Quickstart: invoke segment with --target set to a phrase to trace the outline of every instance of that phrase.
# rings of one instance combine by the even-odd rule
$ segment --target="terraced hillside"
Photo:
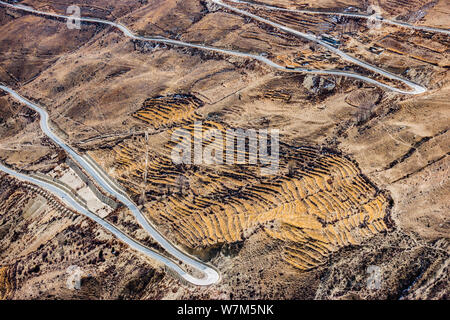
[[[436,3],[436,1],[418,0],[412,0],[408,1],[402,0],[394,0],[392,1],[383,1],[380,5],[382,9],[389,13],[394,15],[401,14],[407,12],[414,12],[418,10],[418,9],[423,11],[433,7]],[[409,20],[416,19],[420,19],[420,11],[416,13],[416,17],[413,15],[408,17]]]
[[[12,288],[9,277],[9,272],[8,267],[0,267],[0,300],[6,300],[6,299],[10,293]]]
[[[345,246],[358,244],[376,234],[388,230],[390,205],[388,197],[363,176],[355,163],[333,150],[312,146],[295,147],[282,144],[280,148],[280,169],[277,175],[261,175],[259,166],[245,164],[237,165],[175,165],[170,157],[173,150],[180,147],[178,140],[167,142],[162,152],[154,153],[145,160],[146,141],[141,138],[126,140],[116,147],[114,163],[116,178],[147,208],[148,216],[171,235],[179,243],[196,251],[231,243],[236,243],[246,239],[256,232],[262,231],[281,244],[284,261],[301,270],[308,270],[322,264],[329,254]],[[155,110],[165,122],[175,125],[189,133],[191,139],[182,139],[192,143],[194,136],[200,133],[204,139],[208,130],[217,129],[224,137],[229,126],[219,121],[207,120],[200,123],[186,117],[186,110],[182,108],[176,109],[176,100],[159,98],[146,101],[166,101],[165,108]],[[203,141],[204,147],[220,143],[211,138]],[[247,148],[244,153],[247,160],[257,155]],[[175,133],[175,127],[167,131]],[[225,164],[225,153],[221,158]]]
[[[263,97],[269,99],[276,101],[287,102],[291,99],[291,95],[289,93],[279,90],[268,90],[264,93]]]
[[[145,121],[156,129],[159,129],[162,125],[167,127],[175,123],[182,121],[188,122],[200,118],[195,112],[196,109],[202,106],[202,102],[198,99],[189,95],[184,96],[182,95],[175,95],[170,97],[159,97],[147,99],[144,104],[143,108],[136,112],[133,116],[138,119]]]

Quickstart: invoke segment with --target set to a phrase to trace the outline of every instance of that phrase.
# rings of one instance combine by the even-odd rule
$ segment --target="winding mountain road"
[[[13,98],[39,113],[41,128],[46,135],[69,154],[104,190],[126,206],[136,218],[139,224],[169,253],[181,261],[204,274],[204,278],[196,278],[183,270],[171,260],[143,246],[104,220],[100,218],[82,206],[66,192],[56,186],[10,169],[0,164],[0,170],[21,180],[38,185],[56,195],[69,206],[93,220],[112,233],[119,239],[125,242],[131,247],[161,262],[174,271],[187,281],[197,285],[210,285],[216,283],[221,279],[219,273],[213,268],[184,253],[161,235],[120,187],[111,179],[90,159],[77,153],[53,132],[49,125],[49,115],[43,108],[21,96],[11,88],[0,85],[0,89],[10,94]],[[154,42],[205,50],[222,54],[254,59],[281,71],[341,76],[353,78],[403,94],[420,94],[426,92],[426,88],[420,85],[353,57],[321,40],[314,35],[304,33],[234,7],[219,0],[210,0],[214,3],[236,13],[246,16],[281,30],[314,42],[337,54],[344,60],[350,62],[393,80],[399,81],[412,89],[408,91],[391,86],[359,74],[337,70],[319,70],[304,68],[288,68],[278,64],[263,56],[234,50],[229,50],[160,37],[147,37],[136,35],[122,24],[106,20],[86,17],[75,17],[40,11],[30,7],[19,4],[12,4],[0,0],[0,4],[10,8],[44,16],[90,23],[99,23],[119,29],[125,36],[135,40]],[[383,23],[395,24],[410,28],[449,34],[449,31],[445,30],[411,25],[395,21],[382,19]],[[351,13],[330,13],[330,14],[363,18],[370,18],[366,15]],[[299,12],[324,14],[324,12],[313,12],[305,10],[294,10]],[[282,11],[291,10],[267,6],[269,9]],[[238,0],[231,0],[235,2],[246,3]]]
[[[411,81],[389,72],[353,57],[323,41],[313,34],[308,34],[285,26],[267,19],[261,17],[244,10],[239,9],[227,4],[220,0],[210,0],[214,3],[236,13],[249,17],[255,20],[271,26],[278,29],[316,43],[339,55],[343,60],[350,62],[391,79],[399,81],[407,85],[413,89],[412,91],[401,90],[381,83],[372,79],[365,77],[364,81],[392,90],[404,94],[420,94],[426,92],[426,88]],[[354,74],[349,75],[344,72],[337,71],[338,75],[342,75],[356,78]],[[335,71],[324,70],[323,73],[336,74]],[[373,80],[369,82],[367,79]]]
[[[301,32],[260,17],[246,11],[238,9],[219,0],[211,0],[216,4],[235,12],[249,17],[272,26],[279,29],[317,43],[338,54],[342,59],[360,66],[391,79],[396,80],[412,88],[410,91],[400,89],[380,82],[365,76],[354,73],[337,70],[320,70],[304,68],[290,68],[280,65],[261,55],[259,55],[232,50],[222,49],[213,47],[160,37],[149,37],[139,36],[135,34],[122,24],[102,19],[85,17],[75,17],[46,12],[34,9],[30,7],[16,4],[11,4],[0,0],[0,4],[15,9],[40,15],[58,18],[62,19],[104,24],[117,28],[126,36],[135,40],[154,42],[193,48],[229,55],[253,59],[257,60],[276,69],[288,72],[296,72],[313,74],[332,75],[347,77],[357,79],[402,94],[420,94],[426,92],[426,88],[418,84],[357,59],[341,51],[312,35]]]
[[[22,181],[34,184],[44,189],[53,194],[64,202],[68,206],[94,221],[113,234],[118,239],[122,241],[135,250],[145,255],[162,263],[175,272],[184,279],[189,282],[196,285],[209,285],[217,282],[219,278],[217,272],[213,271],[207,271],[203,270],[206,274],[206,278],[200,279],[196,278],[186,272],[170,259],[148,248],[137,242],[108,222],[88,210],[77,202],[70,194],[54,185],[33,177],[15,171],[0,164],[0,170]]]
[[[10,88],[0,84],[0,89],[10,94],[13,98],[34,110],[40,115],[40,126],[43,132],[52,140],[69,154],[88,174],[93,179],[108,193],[114,197],[128,208],[145,231],[148,232],[159,245],[172,255],[184,263],[203,273],[205,278],[196,278],[188,274],[180,268],[173,268],[173,262],[167,264],[168,259],[154,252],[152,253],[152,257],[160,261],[176,272],[183,278],[191,283],[198,285],[210,285],[219,281],[220,275],[216,270],[209,266],[184,253],[172,244],[156,230],[156,229],[145,217],[138,208],[124,192],[108,177],[95,166],[88,158],[81,156],[70,147],[63,142],[51,129],[49,125],[49,115],[43,108],[23,97]],[[44,182],[40,182],[36,179],[12,171],[1,165],[0,169],[8,173],[37,184],[52,192],[60,196],[72,205],[77,202],[68,194],[63,190],[54,187],[48,188],[50,184]],[[91,214],[86,214],[86,209],[82,212],[91,218]],[[123,237],[123,235],[118,234],[117,237]],[[138,246],[135,242],[132,246]],[[147,249],[141,252],[145,252],[150,249]],[[78,204],[77,208],[82,207]]]
[[[319,11],[317,10],[293,9],[289,9],[268,5],[256,3],[248,1],[236,0],[228,0],[231,2],[250,5],[257,7],[261,7],[272,11],[289,12],[304,14],[312,14],[325,15],[340,16],[357,18],[364,19],[372,19],[384,24],[389,24],[407,28],[422,31],[441,33],[445,34],[450,35],[450,30],[432,27],[425,26],[415,25],[400,21],[396,20],[386,19],[380,16],[367,14],[348,12]]]

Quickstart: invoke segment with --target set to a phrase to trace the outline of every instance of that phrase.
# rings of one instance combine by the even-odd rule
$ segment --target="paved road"
[[[215,283],[214,279],[217,278],[212,274],[207,279],[198,279],[192,276],[179,267],[176,263],[164,256],[159,254],[137,242],[108,222],[102,219],[81,205],[68,193],[52,184],[48,183],[44,181],[18,172],[10,169],[0,164],[0,170],[22,181],[28,182],[37,185],[42,188],[53,194],[63,201],[68,207],[70,207],[94,221],[113,234],[115,237],[124,242],[132,248],[151,258],[159,261],[177,273],[183,278],[191,283],[198,285],[205,285]]]
[[[361,80],[374,85],[403,94],[418,94],[428,91],[425,87],[376,67],[350,56],[312,35],[306,34],[273,22],[226,4],[221,1],[215,0],[211,1],[226,8],[241,14],[246,15],[261,22],[266,23],[282,30],[315,42],[338,54],[345,60],[354,63],[374,72],[378,73],[388,78],[397,80],[412,88],[412,91],[403,90],[380,82],[365,76],[354,73],[337,70],[319,70],[304,68],[287,68],[272,61],[260,55],[258,55],[231,50],[222,49],[214,47],[191,43],[159,37],[145,37],[136,35],[122,24],[100,19],[87,17],[75,18],[63,15],[40,11],[26,6],[10,4],[0,0],[0,4],[12,8],[36,14],[64,19],[72,19],[85,22],[105,24],[119,29],[124,35],[132,39],[144,41],[163,43],[192,48],[247,58],[255,59],[281,71],[342,76]]]
[[[220,0],[212,0],[214,3],[239,14],[247,16],[253,19],[273,27],[303,38],[317,43],[340,56],[344,60],[355,64],[391,79],[399,81],[407,85],[413,89],[412,91],[406,91],[382,84],[375,80],[369,81],[365,79],[363,80],[372,83],[376,82],[380,86],[387,88],[389,88],[394,91],[405,94],[420,94],[426,92],[426,88],[411,81],[377,67],[353,57],[323,41],[313,34],[308,34],[285,26],[261,17],[244,10],[239,9],[225,3]],[[344,75],[347,73],[338,71],[338,75]],[[337,74],[333,72],[332,74]]]
[[[105,191],[114,196],[130,210],[144,229],[167,251],[180,260],[205,274],[204,278],[200,279],[193,277],[182,270],[166,258],[152,251],[152,256],[167,265],[189,282],[199,285],[207,285],[215,283],[221,278],[218,272],[212,268],[187,255],[170,243],[156,230],[124,192],[88,158],[80,156],[53,133],[48,124],[48,114],[44,109],[22,97],[10,88],[0,85],[0,89],[5,91],[15,98],[40,114],[40,125],[45,134],[68,153]],[[228,50],[159,37],[145,37],[136,35],[122,24],[95,18],[82,17],[74,19],[86,22],[105,24],[119,29],[123,34],[131,39],[163,43],[206,50],[219,53],[255,59],[272,67],[282,71],[342,76],[354,78],[403,94],[419,94],[425,92],[426,88],[417,84],[352,57],[322,41],[315,36],[295,30],[255,15],[249,12],[235,8],[218,0],[211,0],[215,3],[228,9],[279,29],[315,42],[338,54],[342,58],[391,79],[397,80],[411,87],[413,91],[406,91],[384,84],[372,79],[358,74],[336,70],[318,70],[303,68],[288,69],[262,56],[233,50]],[[66,201],[74,201],[69,195],[51,185],[40,182],[35,179],[12,171],[2,166],[2,170],[17,177],[40,185],[62,197]],[[73,19],[73,17],[40,11],[27,6],[0,1],[2,5],[12,8],[36,14],[65,19]],[[129,246],[135,247],[140,244],[135,243]],[[117,237],[127,237],[122,234]],[[86,209],[79,211],[85,213]],[[114,227],[108,226],[109,230]]]
[[[274,11],[290,12],[308,14],[318,14],[351,17],[365,19],[373,19],[378,21],[381,23],[394,25],[416,30],[432,32],[445,34],[450,35],[450,30],[446,29],[437,28],[417,25],[413,25],[402,21],[386,19],[380,16],[376,15],[372,15],[359,13],[343,12],[321,11],[315,10],[287,9],[269,5],[259,4],[247,1],[237,0],[228,0],[236,3],[247,4],[252,5],[256,7],[262,7]]]
[[[116,198],[127,207],[136,218],[138,222],[153,238],[157,242],[168,252],[181,261],[205,274],[205,277],[200,279],[193,277],[185,272],[179,272],[180,268],[176,269],[172,268],[172,264],[167,264],[166,259],[161,259],[154,255],[157,259],[171,268],[186,280],[197,285],[208,285],[213,284],[219,281],[220,277],[219,273],[214,269],[207,265],[184,253],[163,237],[156,229],[145,217],[127,195],[104,173],[99,170],[94,163],[87,158],[79,155],[71,148],[62,141],[51,129],[49,125],[49,115],[43,108],[19,95],[16,91],[0,84],[0,89],[8,93],[14,98],[40,114],[40,126],[43,132],[52,140],[69,154],[89,175],[93,179],[108,193]],[[67,198],[68,194],[63,191],[58,189]],[[54,187],[51,189],[45,188],[54,191]],[[43,187],[43,182],[39,184]]]

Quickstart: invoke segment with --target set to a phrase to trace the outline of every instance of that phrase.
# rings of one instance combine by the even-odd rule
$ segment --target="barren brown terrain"
[[[0,299],[449,299],[450,171],[450,112],[449,35],[383,23],[379,28],[370,28],[364,18],[332,15],[324,12],[345,12],[350,7],[364,14],[375,5],[385,18],[420,26],[450,29],[450,4],[445,0],[383,1],[286,0],[247,2],[222,1],[227,4],[298,31],[340,39],[339,50],[427,89],[421,94],[403,94],[363,80],[340,75],[297,72],[297,68],[352,72],[401,90],[409,90],[407,83],[344,60],[339,54],[319,44],[222,7],[211,1],[140,0],[114,1],[23,0],[17,2],[45,12],[65,14],[69,4],[81,7],[81,15],[118,22],[140,36],[163,37],[191,43],[263,56],[285,69],[278,69],[254,59],[179,45],[131,39],[114,27],[82,21],[80,29],[68,29],[64,19],[51,18],[0,5],[0,83],[47,110],[51,129],[69,146],[96,162],[124,191],[162,235],[181,250],[218,270],[221,281],[205,287],[187,283],[162,263],[135,250],[90,219],[85,217],[46,190],[0,171]],[[0,165],[64,187],[93,213],[136,241],[169,258],[175,258],[147,233],[129,209],[92,181],[71,156],[41,131],[39,114],[0,89]],[[248,164],[175,164],[170,157],[177,143],[172,135],[182,128],[193,138],[200,121],[200,133],[213,128],[225,135],[227,129],[279,129],[279,171],[272,175],[261,174],[261,166]],[[73,291],[66,286],[70,265],[82,268],[81,287]],[[370,266],[380,269],[380,287],[375,289],[367,285]],[[309,10],[314,13],[269,10],[264,4],[290,10]],[[197,276],[197,271],[177,260],[177,264]],[[246,159],[252,156],[251,150],[244,150]],[[215,145],[213,139],[203,145]]]

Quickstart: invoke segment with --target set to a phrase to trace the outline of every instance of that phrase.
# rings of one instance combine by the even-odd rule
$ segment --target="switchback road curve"
[[[218,0],[211,0],[216,4],[235,12],[252,18],[256,20],[270,25],[274,27],[317,43],[338,54],[342,59],[360,66],[391,79],[396,80],[412,88],[412,90],[403,90],[383,83],[359,74],[338,70],[320,70],[304,68],[288,68],[278,64],[263,56],[232,50],[222,49],[214,47],[191,43],[160,37],[148,37],[140,36],[135,34],[122,24],[106,20],[86,17],[80,17],[80,18],[41,11],[26,6],[15,4],[11,4],[0,0],[0,4],[15,9],[40,15],[69,20],[68,19],[90,23],[98,23],[107,25],[117,28],[126,36],[135,40],[162,43],[192,48],[247,58],[254,59],[281,71],[340,76],[357,79],[402,94],[420,94],[426,92],[426,88],[418,84],[357,59],[335,48],[313,35],[303,33],[260,17],[246,11],[235,8]]]
[[[193,284],[200,285],[210,285],[220,281],[220,274],[213,268],[184,253],[172,244],[158,232],[126,194],[117,186],[102,172],[90,161],[85,157],[83,157],[78,154],[53,132],[49,125],[49,115],[43,108],[23,97],[10,88],[0,84],[0,89],[8,93],[15,99],[37,112],[40,116],[40,126],[43,132],[52,140],[69,154],[75,162],[77,162],[88,174],[93,179],[108,193],[114,197],[128,208],[145,231],[149,233],[152,237],[159,245],[176,258],[188,265],[201,272],[205,275],[203,278],[196,278],[186,273],[180,268],[173,268],[174,263],[167,263],[169,260],[161,255],[154,253],[152,257],[163,263],[176,272],[187,281]],[[68,200],[69,195],[63,191],[59,190],[60,194],[65,193],[65,200]],[[46,186],[50,185],[42,182],[38,185]],[[55,191],[54,187],[47,190]],[[23,174],[19,177],[25,178]],[[33,179],[30,176],[26,179]]]

